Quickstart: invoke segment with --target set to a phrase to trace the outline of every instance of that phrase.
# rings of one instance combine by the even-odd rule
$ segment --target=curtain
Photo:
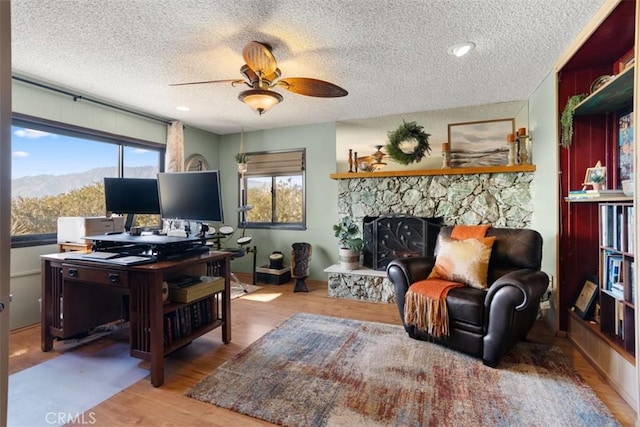
[[[167,125],[167,140],[166,145],[165,168],[165,172],[182,172],[184,169],[184,141],[183,126],[180,121],[173,121]]]

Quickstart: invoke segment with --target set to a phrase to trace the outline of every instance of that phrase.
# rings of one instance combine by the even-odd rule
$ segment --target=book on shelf
[[[612,285],[611,291],[610,291],[612,295],[613,296],[618,300],[623,300],[624,298],[624,287],[622,283],[620,282],[614,282]]]
[[[578,200],[585,199],[596,198],[600,196],[599,192],[595,190],[570,190],[566,198],[570,200]]]
[[[615,334],[622,339],[624,339],[624,327],[625,319],[624,306],[624,302],[616,299],[615,310]]]
[[[634,236],[635,232],[634,219],[634,206],[627,206],[627,228],[628,232],[627,241],[627,252],[633,255],[634,251]]]
[[[618,216],[614,211],[610,219],[611,220],[613,224],[612,247],[617,250],[619,247],[619,229]]]
[[[635,286],[635,265],[634,261],[630,261],[629,264],[629,276],[628,280],[630,285],[630,289],[631,303],[635,305],[635,291],[636,293]]]
[[[601,212],[600,211],[601,228],[600,226],[601,234],[601,245],[607,247],[613,247],[613,222],[611,219],[611,214],[614,206],[604,204],[600,206]]]
[[[626,206],[615,204],[607,204],[605,203],[600,205],[600,244],[604,247],[609,247],[619,251],[633,253],[634,249],[633,245],[634,233],[634,210],[633,206]]]
[[[603,256],[603,266],[604,270],[602,276],[602,289],[608,292],[612,293],[615,284],[621,283],[620,276],[622,265],[622,255],[606,249]]]
[[[609,262],[610,264],[609,269],[608,286],[610,286],[609,290],[613,290],[615,285],[620,283],[621,275],[622,261],[622,257],[618,255],[611,255],[609,258]]]
[[[602,190],[585,189],[581,190],[571,190],[568,192],[567,199],[571,200],[594,199],[602,197],[616,197],[625,196],[623,190],[613,189],[608,190],[606,189]]]
[[[211,309],[211,301],[207,299],[203,299],[181,307],[164,315],[164,339],[165,345],[169,345],[178,340],[191,334],[195,331],[210,324],[214,319]]]

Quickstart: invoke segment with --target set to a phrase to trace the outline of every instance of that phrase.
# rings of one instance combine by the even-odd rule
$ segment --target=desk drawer
[[[128,274],[124,271],[114,269],[94,268],[83,266],[64,264],[62,266],[64,280],[70,280],[88,282],[113,286],[124,287],[128,287]]]

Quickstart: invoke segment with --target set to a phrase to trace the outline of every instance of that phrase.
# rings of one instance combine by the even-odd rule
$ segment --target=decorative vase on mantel
[[[339,257],[340,265],[343,269],[348,270],[358,270],[360,263],[360,256],[361,252],[352,250],[347,248],[339,248]]]

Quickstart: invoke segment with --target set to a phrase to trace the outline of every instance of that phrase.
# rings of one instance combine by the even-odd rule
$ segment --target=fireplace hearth
[[[434,251],[440,227],[444,225],[442,218],[424,218],[401,214],[372,217],[365,217],[363,221],[363,238],[364,242],[363,259],[363,265],[374,270],[385,270],[388,264],[394,259],[403,257],[424,256],[432,256]]]

